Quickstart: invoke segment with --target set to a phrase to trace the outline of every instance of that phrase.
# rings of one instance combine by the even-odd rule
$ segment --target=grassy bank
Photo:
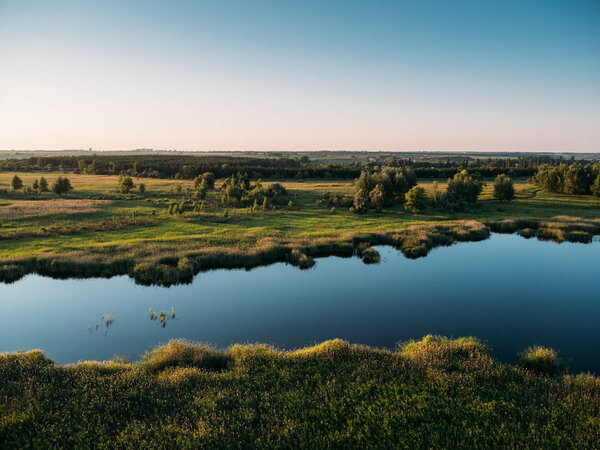
[[[13,173],[0,173],[0,281],[13,281],[31,272],[56,277],[76,277],[130,275],[139,283],[167,284],[186,282],[198,271],[222,267],[249,267],[284,260],[308,268],[311,258],[332,254],[351,255],[363,245],[389,244],[398,248],[409,257],[424,256],[433,247],[458,241],[486,239],[490,231],[519,232],[525,237],[586,242],[600,232],[599,201],[590,196],[570,196],[544,193],[523,181],[516,183],[517,199],[509,204],[493,200],[491,185],[485,187],[478,206],[464,211],[446,212],[425,210],[418,214],[408,213],[399,205],[363,215],[353,214],[343,207],[334,208],[319,201],[324,192],[340,196],[352,196],[353,187],[350,181],[281,181],[288,191],[292,204],[250,212],[245,208],[224,207],[219,203],[219,191],[209,191],[202,211],[187,210],[182,214],[168,214],[169,206],[192,196],[192,182],[183,180],[134,179],[135,184],[146,183],[146,192],[117,193],[118,177],[93,175],[69,174],[74,190],[64,199],[50,193],[37,196],[7,190]],[[20,177],[27,186],[42,174],[22,173]],[[422,180],[420,184],[429,190],[433,183]],[[50,181],[59,174],[44,174]]]
[[[534,348],[522,360],[523,366],[513,366],[497,362],[483,345],[471,338],[452,340],[428,337],[390,352],[334,341],[292,352],[282,352],[266,346],[235,346],[225,351],[175,341],[152,351],[140,363],[129,364],[116,361],[104,363],[91,362],[68,366],[56,366],[39,351],[0,355],[0,444],[1,448],[95,446],[124,448],[193,447],[213,448],[268,447],[359,448],[440,447],[570,447],[591,448],[597,446],[600,429],[600,379],[590,376],[561,374],[550,350]]]

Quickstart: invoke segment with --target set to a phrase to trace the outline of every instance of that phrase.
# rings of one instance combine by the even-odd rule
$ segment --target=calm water
[[[257,342],[271,343],[281,348],[294,348],[337,337],[353,342],[392,348],[397,341],[421,337],[428,333],[456,336],[474,335],[486,341],[498,357],[506,361],[513,361],[517,352],[535,343],[557,348],[576,370],[600,370],[600,243],[584,244],[555,243],[526,240],[515,235],[493,235],[489,240],[435,249],[425,258],[410,261],[393,248],[381,247],[382,263],[367,267],[357,258],[324,257],[308,272],[281,263],[252,270],[220,270],[199,274],[191,285],[166,288],[137,286],[129,277],[80,280],[54,280],[38,276],[29,276],[11,285],[0,284],[0,352],[40,348],[57,362],[65,363],[88,359],[101,360],[120,355],[135,360],[146,350],[171,338],[182,337],[226,347],[232,343]],[[165,326],[158,320],[150,320],[149,308],[168,313]],[[110,316],[115,320],[107,325],[101,316]]]

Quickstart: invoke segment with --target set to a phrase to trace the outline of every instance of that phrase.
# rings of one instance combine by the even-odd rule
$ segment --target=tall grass
[[[600,425],[600,379],[590,375],[558,375],[497,362],[479,341],[470,337],[455,340],[429,335],[422,340],[401,344],[396,351],[380,350],[336,340],[288,353],[263,345],[236,345],[226,350],[216,350],[206,346],[175,340],[148,353],[139,363],[125,363],[118,359],[104,363],[90,362],[58,367],[40,351],[0,355],[0,448],[44,447],[175,448],[535,448],[597,448]]]

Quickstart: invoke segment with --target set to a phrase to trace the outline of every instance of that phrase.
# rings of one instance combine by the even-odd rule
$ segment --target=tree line
[[[549,192],[573,195],[594,195],[600,198],[600,163],[583,165],[579,163],[567,164],[563,164],[557,165],[545,165],[541,166],[532,178],[532,182],[544,190]]]
[[[47,156],[24,158],[13,158],[0,161],[0,171],[29,172],[49,172],[58,171],[87,174],[110,175],[123,175],[146,178],[162,178],[193,179],[206,172],[213,173],[216,178],[227,178],[239,173],[248,173],[253,179],[328,178],[351,179],[358,178],[363,170],[378,171],[383,167],[402,168],[410,168],[420,178],[444,180],[465,169],[471,172],[478,172],[482,177],[491,178],[503,173],[512,178],[533,176],[541,165],[561,163],[571,164],[575,161],[554,160],[547,155],[513,158],[484,158],[460,157],[411,159],[400,156],[371,158],[367,155],[361,160],[351,160],[347,162],[312,160],[305,155],[300,158],[215,155],[126,155],[92,154],[75,156]]]
[[[40,195],[45,192],[51,191],[61,196],[67,193],[73,189],[69,179],[65,177],[60,176],[55,179],[50,186],[44,176],[40,177],[40,179],[35,179],[30,186],[25,186],[21,178],[15,174],[11,181],[11,189],[14,191],[18,191],[22,189],[26,194],[31,194],[36,193]]]

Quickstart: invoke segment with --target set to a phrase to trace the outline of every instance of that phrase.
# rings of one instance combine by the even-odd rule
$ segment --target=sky
[[[171,1],[0,0],[0,149],[85,149],[108,150],[143,148],[190,150],[337,150],[433,151],[600,151],[600,0],[444,0],[440,1],[364,0],[257,0]]]

